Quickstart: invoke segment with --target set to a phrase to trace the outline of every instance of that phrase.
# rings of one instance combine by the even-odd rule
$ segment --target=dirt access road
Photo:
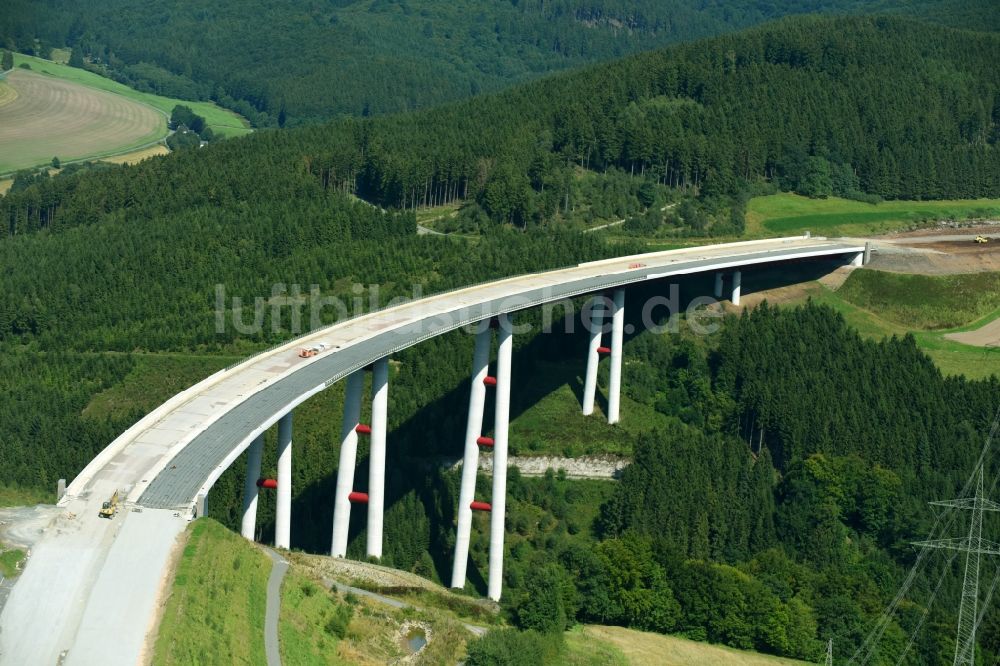
[[[957,230],[946,230],[932,229],[880,237],[871,239],[873,253],[870,268],[892,272],[934,275],[961,274],[1000,271],[1000,225],[983,225],[983,226]],[[985,244],[978,244],[973,241],[979,235],[985,236],[991,240]]]
[[[1000,347],[1000,317],[990,322],[975,330],[970,331],[946,334],[945,338],[969,345],[984,347]]]

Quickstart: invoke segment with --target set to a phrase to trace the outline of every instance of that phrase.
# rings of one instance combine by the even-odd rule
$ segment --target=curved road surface
[[[618,258],[501,280],[437,295],[344,321],[250,358],[207,379],[168,400],[112,442],[72,482],[59,506],[64,509],[33,548],[32,556],[0,615],[0,664],[135,664],[147,651],[146,638],[154,628],[155,611],[164,594],[163,581],[171,551],[191,516],[196,501],[257,436],[299,403],[373,361],[437,335],[492,316],[635,283],[709,271],[722,271],[810,258],[853,257],[864,250],[863,243],[810,238],[788,238],[691,248]],[[112,521],[97,517],[100,504],[120,488],[127,498],[122,511]],[[298,358],[297,347],[323,341],[331,350],[309,359]],[[107,627],[114,627],[114,638],[110,640]]]

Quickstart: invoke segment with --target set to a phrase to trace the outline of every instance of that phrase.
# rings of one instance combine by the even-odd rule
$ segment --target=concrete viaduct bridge
[[[618,421],[626,285],[698,273],[714,272],[716,297],[723,296],[724,277],[730,276],[731,302],[740,304],[741,269],[808,259],[839,259],[861,266],[866,249],[863,243],[798,237],[717,245],[624,257],[505,279],[440,294],[343,321],[257,355],[217,373],[168,400],[112,442],[72,481],[59,503],[59,512],[32,550],[29,562],[0,616],[0,664],[134,664],[143,657],[146,637],[156,628],[156,610],[163,600],[171,550],[190,518],[204,513],[208,493],[222,473],[245,451],[248,458],[241,534],[253,539],[264,431],[278,425],[278,479],[265,481],[277,491],[276,547],[289,548],[292,489],[293,413],[298,405],[338,381],[347,380],[330,555],[345,556],[352,505],[367,511],[367,554],[378,558],[382,551],[388,360],[393,353],[464,325],[476,328],[452,587],[464,586],[473,510],[490,511],[489,596],[497,601],[501,597],[512,341],[509,313],[582,295],[609,295],[607,310],[592,308],[593,320],[610,319],[610,340],[593,326],[587,351],[583,414],[592,414],[600,354],[611,355],[607,418]],[[368,493],[354,491],[358,436],[370,437]],[[478,455],[493,455],[492,497],[474,498]],[[127,493],[123,514],[111,521],[97,517],[101,503],[119,488]],[[372,423],[359,423],[365,371],[372,371]],[[495,391],[494,438],[482,436],[486,392]],[[495,332],[498,359],[492,375],[488,369]],[[297,350],[312,346],[323,350],[305,359]]]

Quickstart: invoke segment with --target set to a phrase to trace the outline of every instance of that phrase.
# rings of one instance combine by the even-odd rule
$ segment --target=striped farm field
[[[24,54],[14,53],[15,68],[26,65],[36,72],[119,95],[136,102],[143,103],[169,115],[174,107],[179,104],[188,106],[197,114],[205,118],[207,124],[215,134],[226,138],[245,134],[252,131],[247,121],[241,116],[210,101],[197,101],[166,97],[151,93],[138,91],[123,84],[93,72]]]
[[[166,119],[161,112],[149,106],[115,94],[28,70],[16,69],[7,75],[4,82],[17,96],[3,95],[6,102],[0,105],[0,173],[46,164],[56,156],[63,162],[86,158],[96,158],[138,149],[162,139],[167,134]]]
[[[13,102],[18,96],[17,92],[10,86],[6,83],[4,79],[0,79],[0,107]]]

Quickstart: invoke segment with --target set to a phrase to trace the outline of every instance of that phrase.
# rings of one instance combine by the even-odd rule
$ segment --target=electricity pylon
[[[958,619],[954,666],[975,666],[976,633],[979,616],[978,607],[980,563],[982,555],[1000,555],[1000,544],[982,538],[983,512],[1000,512],[1000,505],[984,497],[983,468],[978,469],[976,496],[952,500],[932,502],[933,505],[953,508],[972,512],[968,537],[952,539],[943,539],[918,542],[913,544],[922,547],[944,549],[964,552],[966,556],[963,587]]]
[[[826,666],[833,666],[833,640],[829,638],[828,642],[825,662]]]

